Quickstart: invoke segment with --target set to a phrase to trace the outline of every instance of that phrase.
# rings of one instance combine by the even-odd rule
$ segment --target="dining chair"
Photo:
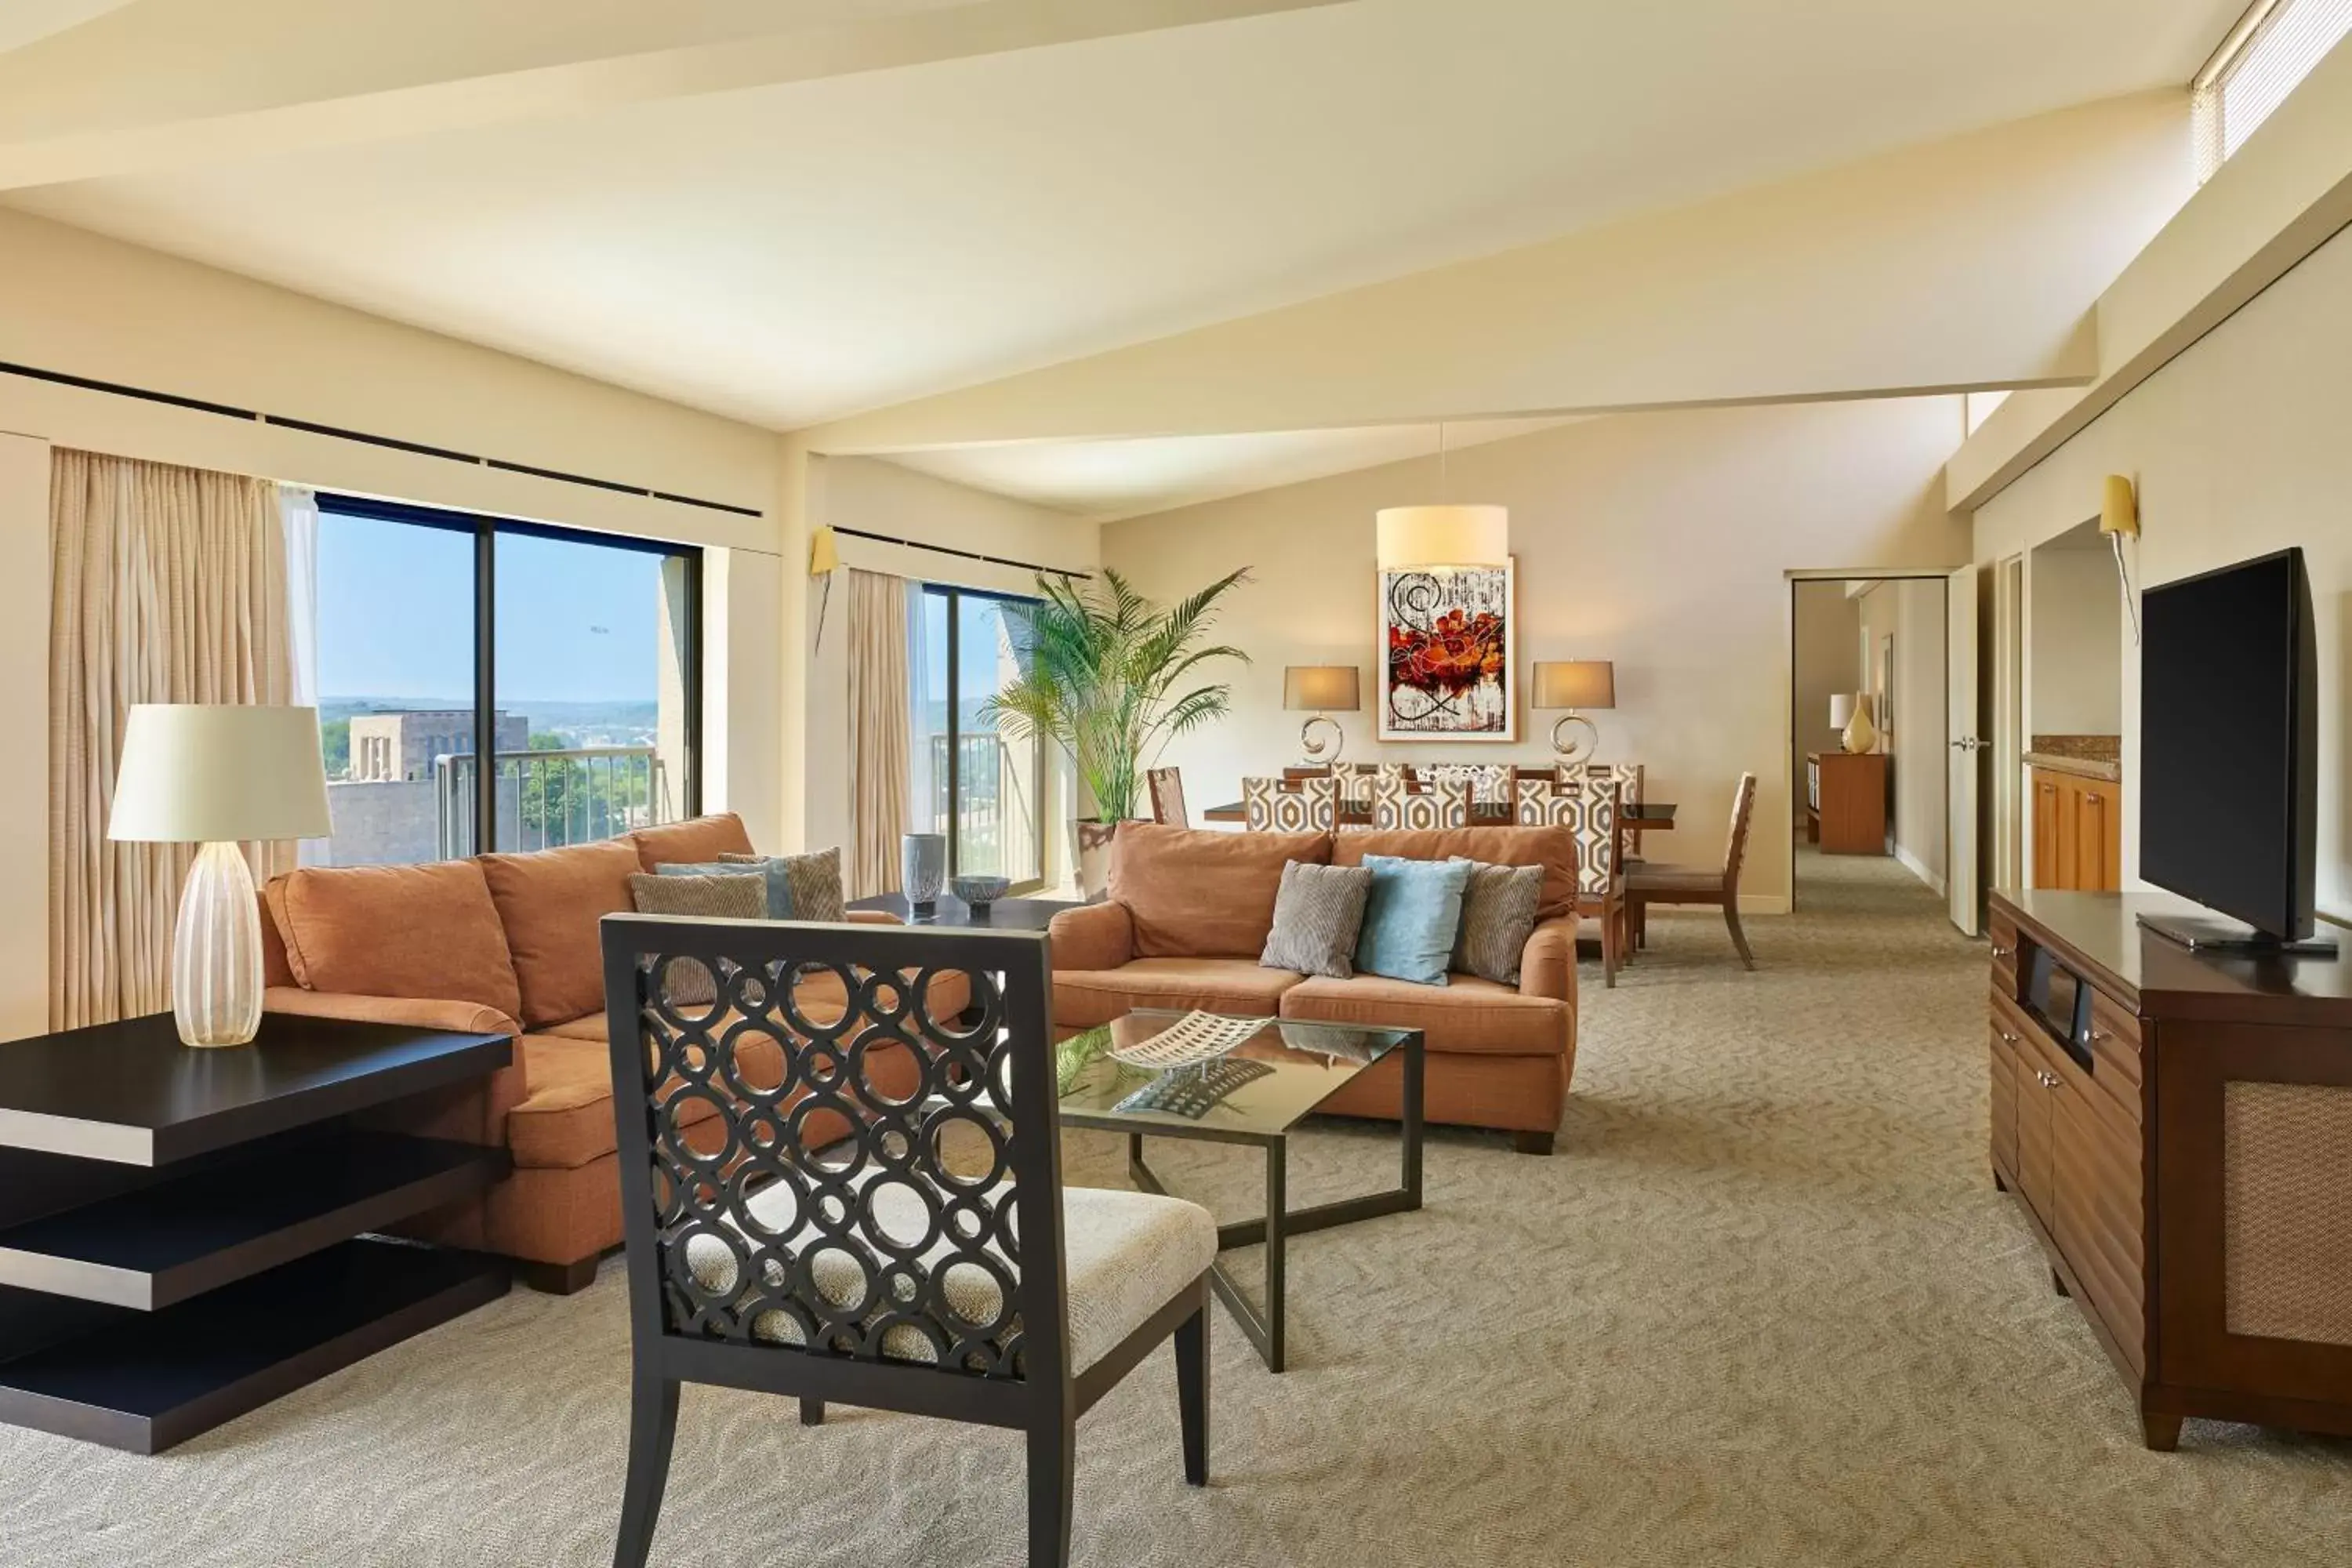
[[[1612,781],[1564,784],[1530,779],[1517,783],[1514,818],[1521,826],[1567,826],[1574,830],[1578,841],[1579,916],[1597,919],[1601,922],[1604,985],[1612,988],[1625,958],[1632,930],[1627,914],[1625,875],[1618,860],[1619,786]]]
[[[1643,798],[1643,764],[1631,763],[1588,762],[1560,765],[1562,783],[1595,779],[1616,782],[1620,787],[1621,816],[1642,805]],[[1639,857],[1642,836],[1638,827],[1621,830],[1620,839],[1629,875],[1632,868],[1630,861]]]
[[[1146,776],[1153,821],[1160,825],[1187,828],[1190,825],[1180,768],[1175,767],[1158,767],[1148,770]]]
[[[1292,780],[1276,777],[1253,777],[1243,780],[1246,827],[1251,831],[1336,832],[1337,826],[1338,780],[1327,775]]]
[[[1720,906],[1732,941],[1747,970],[1755,969],[1753,954],[1741,926],[1738,911],[1738,884],[1751,824],[1758,781],[1753,773],[1743,773],[1737,786],[1725,858],[1720,868],[1679,866],[1645,863],[1628,871],[1627,892],[1631,925],[1636,945],[1646,945],[1646,910],[1655,904]]]
[[[1383,766],[1375,762],[1333,763],[1333,773],[1339,784],[1339,803],[1343,811],[1351,808],[1370,812],[1373,805],[1375,785]]]
[[[828,1402],[1019,1430],[1026,1436],[1030,1568],[1065,1568],[1069,1555],[1076,1420],[1165,1340],[1174,1341],[1185,1479],[1205,1485],[1208,1439],[1208,1276],[1217,1247],[1215,1220],[1198,1205],[1138,1193],[1063,1185],[1046,939],[1044,933],[610,915],[602,923],[632,1347],[630,1436],[615,1568],[646,1563],[660,1512],[685,1383],[796,1396],[803,1426],[820,1426]],[[900,1099],[868,1082],[869,1062],[892,1052],[912,1055],[920,1080]],[[948,973],[968,977],[971,1005],[953,1018],[929,1016],[930,981]],[[790,1485],[790,1468],[769,1470],[763,1485]],[[837,986],[833,1006],[803,1004]]]
[[[1383,774],[1375,779],[1373,797],[1373,827],[1378,831],[1426,830],[1467,827],[1472,822],[1472,787],[1468,779],[1435,780],[1424,788],[1415,789],[1402,777]]]

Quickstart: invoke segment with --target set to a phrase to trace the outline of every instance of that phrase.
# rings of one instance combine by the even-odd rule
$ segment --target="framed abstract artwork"
[[[1378,738],[1382,741],[1511,742],[1517,738],[1514,682],[1517,661],[1513,565],[1496,567],[1390,570],[1380,572],[1380,700]]]

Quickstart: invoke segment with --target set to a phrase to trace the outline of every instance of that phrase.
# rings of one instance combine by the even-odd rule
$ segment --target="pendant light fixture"
[[[1494,504],[1448,503],[1381,509],[1376,512],[1376,551],[1379,568],[1383,571],[1499,567],[1508,564],[1508,509]],[[1446,468],[1445,426],[1439,424],[1440,491],[1445,489]]]

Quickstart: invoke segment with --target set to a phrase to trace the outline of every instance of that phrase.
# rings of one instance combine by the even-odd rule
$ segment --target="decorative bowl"
[[[1010,879],[1001,876],[981,876],[967,875],[951,878],[949,885],[955,895],[975,911],[984,910],[1005,893],[1010,886]]]

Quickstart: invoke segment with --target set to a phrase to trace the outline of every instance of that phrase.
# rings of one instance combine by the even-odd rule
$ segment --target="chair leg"
[[[1629,895],[1627,902],[1627,918],[1633,946],[1638,950],[1646,949],[1646,902],[1638,896]]]
[[[1177,1367],[1185,1477],[1188,1484],[1198,1488],[1207,1484],[1210,1376],[1209,1341],[1209,1310],[1203,1284],[1202,1307],[1174,1331],[1174,1346]]]
[[[1604,903],[1601,917],[1604,981],[1605,987],[1613,988],[1620,962],[1620,944],[1621,924],[1618,908],[1612,903]]]
[[[633,1382],[630,1437],[622,1514],[614,1553],[614,1568],[642,1568],[646,1563],[662,1502],[674,1440],[680,1384],[675,1380],[641,1373]]]
[[[820,1426],[824,1424],[825,1413],[825,1402],[820,1399],[803,1397],[798,1400],[800,1425],[809,1427]]]
[[[1031,1427],[1028,1434],[1028,1568],[1068,1568],[1072,1528],[1075,1445],[1075,1424],[1066,1418]]]
[[[1741,926],[1736,899],[1727,898],[1723,905],[1727,925],[1733,942],[1748,970],[1754,971],[1755,965],[1753,955]]]

